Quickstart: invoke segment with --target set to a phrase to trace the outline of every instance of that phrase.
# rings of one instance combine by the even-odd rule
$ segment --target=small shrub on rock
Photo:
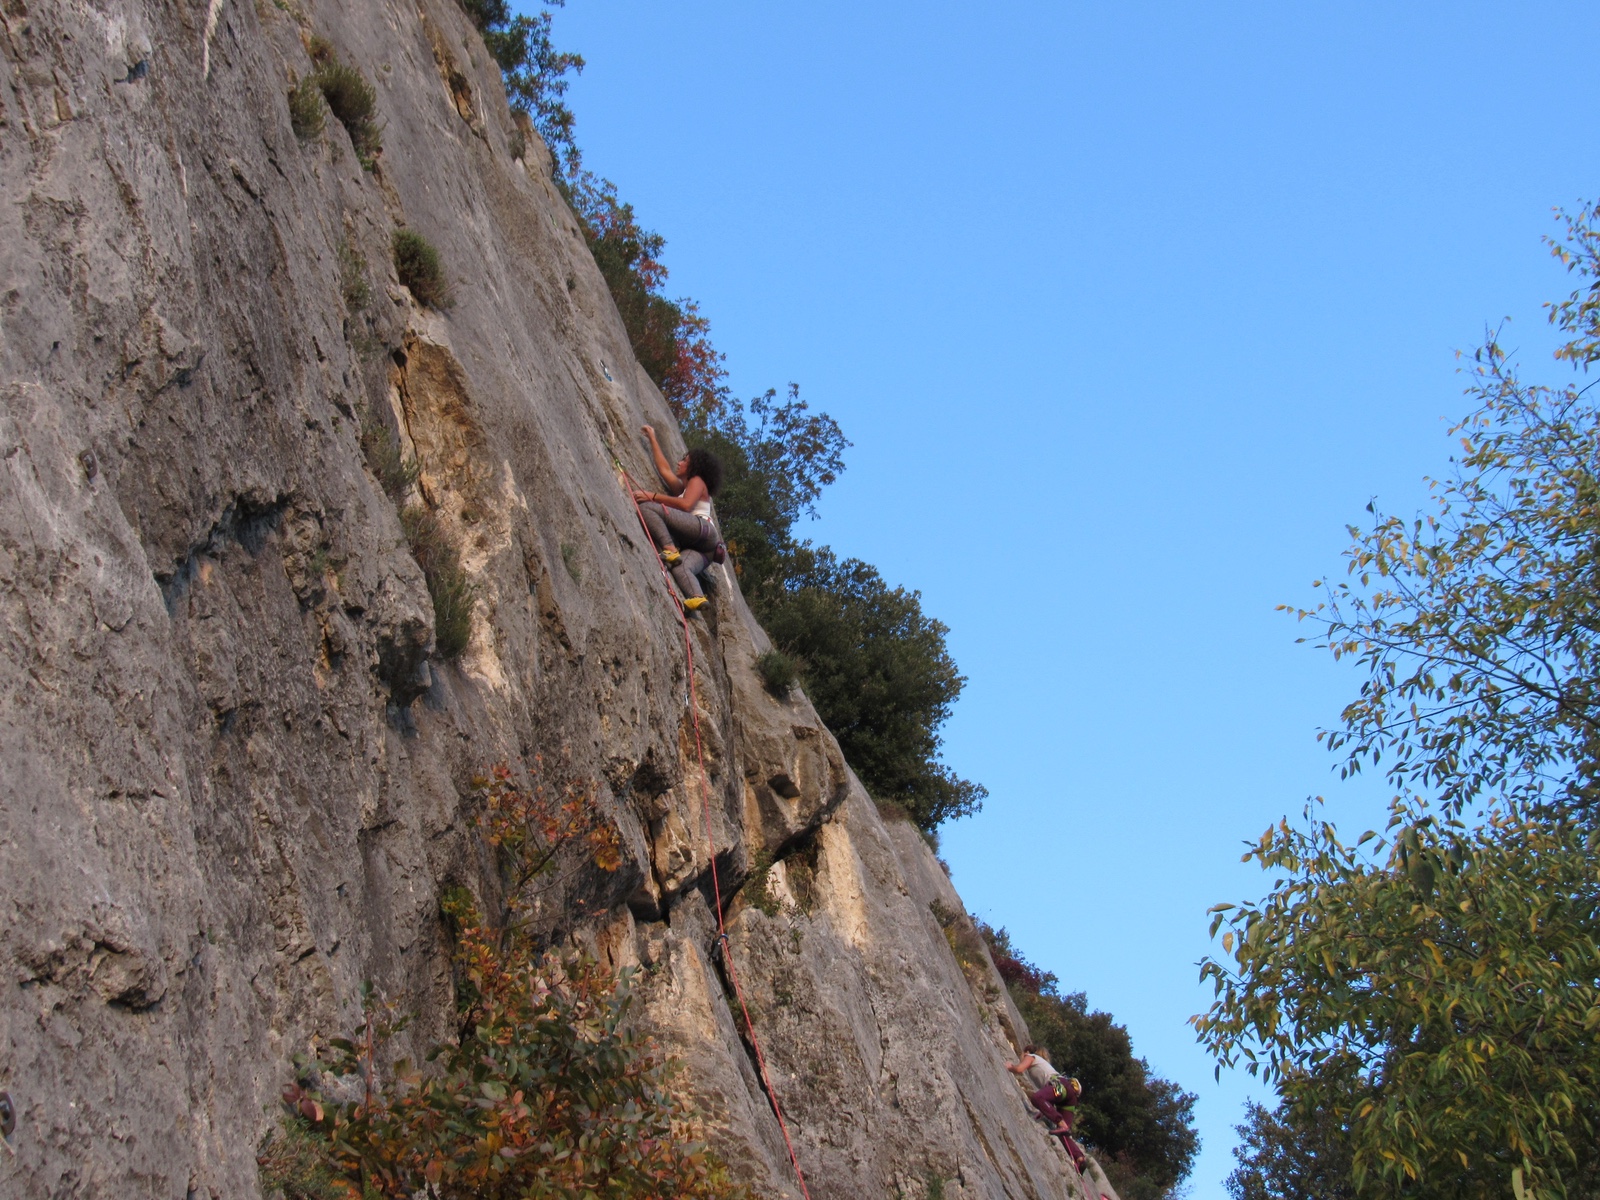
[[[470,642],[476,590],[461,564],[459,551],[444,526],[432,512],[422,505],[413,504],[402,509],[400,518],[414,557],[423,571],[434,609],[436,649],[441,658],[452,659],[460,655]]]
[[[771,650],[758,657],[756,661],[756,669],[768,690],[778,697],[786,697],[794,686],[798,677],[798,666],[791,657],[777,650]]]
[[[386,494],[398,504],[420,475],[420,464],[406,460],[399,441],[381,421],[366,413],[362,418],[361,445],[368,464]]]
[[[411,230],[401,229],[395,231],[392,241],[395,266],[401,283],[407,287],[420,304],[437,309],[450,307],[452,299],[438,250],[422,235]]]
[[[751,861],[749,874],[742,888],[742,894],[749,904],[769,917],[776,917],[781,909],[780,899],[770,889],[770,875],[773,864],[772,854],[764,849],[757,852]]]
[[[990,958],[983,939],[972,920],[964,912],[950,907],[935,898],[928,907],[941,927],[958,963],[969,978],[978,981],[986,976]]]
[[[371,289],[367,279],[367,261],[357,246],[347,236],[339,244],[338,253],[341,293],[349,311],[353,313],[364,310],[371,301]]]
[[[325,125],[325,106],[320,88],[314,74],[302,77],[288,94],[288,101],[292,129],[301,140],[310,140],[321,134]]]
[[[288,1200],[348,1200],[349,1191],[334,1165],[327,1142],[309,1129],[301,1115],[284,1115],[278,1128],[260,1143],[256,1158],[263,1195]]]
[[[334,58],[330,50],[313,76],[328,107],[349,133],[358,158],[365,169],[371,170],[381,149],[381,137],[376,118],[376,93],[359,70]]]

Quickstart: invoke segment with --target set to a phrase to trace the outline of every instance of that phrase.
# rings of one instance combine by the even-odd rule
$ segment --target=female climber
[[[658,472],[668,493],[664,494],[636,490],[632,493],[655,545],[672,572],[686,610],[695,611],[707,602],[698,578],[711,563],[719,545],[719,534],[712,517],[712,498],[720,488],[723,472],[721,461],[706,449],[691,449],[674,467],[664,455],[652,426],[646,424],[640,428],[649,441]]]
[[[1075,1107],[1081,1096],[1081,1087],[1076,1079],[1061,1075],[1042,1055],[1039,1046],[1028,1044],[1018,1062],[1005,1064],[1007,1070],[1025,1080],[1031,1088],[1030,1099],[1034,1107],[1045,1120],[1051,1134],[1059,1137],[1080,1175],[1085,1170],[1086,1158],[1083,1148],[1069,1135],[1076,1115]]]

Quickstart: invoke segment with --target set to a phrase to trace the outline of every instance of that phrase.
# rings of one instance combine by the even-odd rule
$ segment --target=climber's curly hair
[[[722,484],[724,469],[720,460],[715,454],[703,448],[694,448],[689,450],[687,455],[688,461],[685,482],[694,477],[701,478],[710,496],[715,497],[719,491]]]

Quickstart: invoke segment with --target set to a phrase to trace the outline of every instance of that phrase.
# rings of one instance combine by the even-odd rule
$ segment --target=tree
[[[1347,576],[1318,608],[1297,615],[1322,625],[1321,646],[1362,666],[1366,679],[1326,742],[1343,756],[1343,774],[1381,766],[1398,791],[1384,836],[1369,831],[1350,846],[1308,805],[1302,826],[1273,826],[1247,853],[1276,879],[1265,901],[1214,908],[1225,957],[1202,962],[1218,998],[1194,1024],[1222,1066],[1241,1062],[1273,1082],[1295,1114],[1333,1113],[1348,1134],[1352,1184],[1364,1195],[1549,1198],[1600,1194],[1600,878],[1595,867],[1600,721],[1600,410],[1575,383],[1557,388],[1523,383],[1494,333],[1472,358],[1474,411],[1458,428],[1464,450],[1448,480],[1435,483],[1435,511],[1409,522],[1375,511],[1371,529],[1353,529]],[[1569,340],[1556,357],[1583,368],[1600,359],[1600,209],[1571,218],[1553,252],[1587,283],[1550,312]]]
[[[1253,1102],[1247,1105],[1245,1123],[1235,1127],[1241,1143],[1232,1150],[1238,1165],[1225,1184],[1232,1200],[1356,1200],[1348,1139],[1338,1108],[1320,1108],[1304,1115],[1287,1103],[1280,1103],[1273,1111]]]
[[[1501,1196],[1515,1183],[1520,1196],[1570,1196],[1573,1181],[1600,1182],[1595,1145],[1600,1103],[1600,888],[1585,834],[1544,820],[1497,812],[1478,828],[1397,804],[1388,838],[1368,833],[1381,859],[1340,841],[1331,824],[1310,819],[1303,830],[1283,822],[1266,832],[1249,856],[1283,880],[1261,904],[1218,905],[1231,964],[1205,959],[1201,974],[1217,986],[1218,1000],[1195,1024],[1223,1066],[1243,1061],[1302,1111],[1334,1111],[1349,1128],[1354,1182],[1378,1195]],[[1323,1069],[1339,1061],[1354,1065],[1341,1073]]]
[[[483,35],[486,47],[499,64],[510,107],[525,113],[554,155],[557,171],[574,177],[581,171],[581,154],[574,139],[575,117],[563,99],[569,87],[568,73],[581,73],[586,64],[579,54],[557,51],[552,40],[552,13],[544,8],[535,16],[513,13],[509,0],[462,0],[462,6]],[[563,7],[566,0],[547,0],[554,7]]]
[[[1375,511],[1371,529],[1352,528],[1347,580],[1328,586],[1329,600],[1299,616],[1322,625],[1321,645],[1339,656],[1354,656],[1367,673],[1359,697],[1343,710],[1343,728],[1325,734],[1330,748],[1344,752],[1346,774],[1388,760],[1387,777],[1402,791],[1423,791],[1452,812],[1480,803],[1544,803],[1593,814],[1600,752],[1600,413],[1585,388],[1532,386],[1518,378],[1495,332],[1474,355],[1471,394],[1480,407],[1456,428],[1464,452],[1449,480],[1433,481],[1437,511],[1409,522]],[[1590,223],[1598,211],[1568,219],[1568,240],[1553,246],[1557,255],[1591,284],[1552,309],[1552,318],[1571,338],[1557,356],[1586,367],[1600,356],[1600,241]]]
[[[840,560],[830,549],[803,544],[788,550],[781,565],[782,586],[755,607],[774,644],[800,660],[807,694],[871,796],[904,809],[921,828],[930,832],[946,820],[976,812],[987,793],[983,787],[960,778],[939,760],[941,741],[938,732],[965,683],[945,645],[946,625],[922,613],[919,593],[888,586],[874,567],[857,559]]]

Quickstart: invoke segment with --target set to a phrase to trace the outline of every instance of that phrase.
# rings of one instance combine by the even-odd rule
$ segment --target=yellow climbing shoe
[[[684,602],[684,608],[692,612],[697,610],[703,606],[708,602],[707,598],[703,596],[688,597]]]
[[[666,563],[670,566],[676,566],[680,564],[681,560],[681,555],[677,548],[673,547],[668,547],[661,551],[661,556]]]

